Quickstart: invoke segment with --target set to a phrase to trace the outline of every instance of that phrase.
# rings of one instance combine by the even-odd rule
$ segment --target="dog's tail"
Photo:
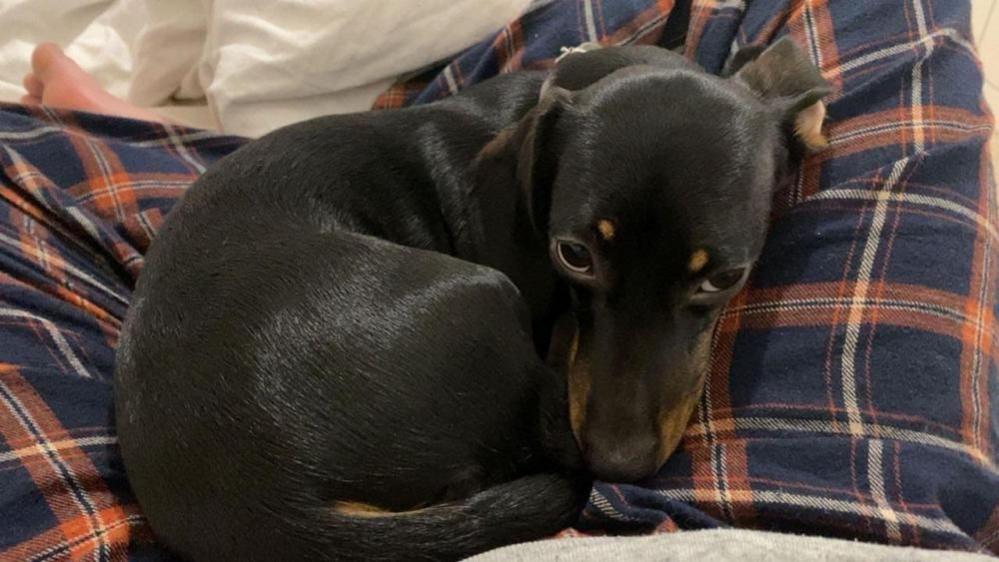
[[[500,546],[545,538],[573,524],[587,498],[590,488],[590,481],[554,474],[534,474],[484,490],[464,500],[401,513],[373,512],[339,506],[333,513],[325,549],[329,559],[377,561],[402,560],[427,561],[459,560]]]

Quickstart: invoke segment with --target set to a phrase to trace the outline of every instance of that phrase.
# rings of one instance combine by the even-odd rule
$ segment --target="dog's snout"
[[[588,468],[599,479],[612,482],[633,482],[650,476],[659,468],[658,441],[654,435],[633,437],[591,440],[584,445],[584,455]]]

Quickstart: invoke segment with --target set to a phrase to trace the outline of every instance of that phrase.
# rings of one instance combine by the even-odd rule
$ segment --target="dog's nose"
[[[621,439],[597,439],[587,442],[584,451],[584,457],[588,468],[596,478],[611,482],[633,482],[653,475],[659,469],[658,440],[653,436],[638,436]]]

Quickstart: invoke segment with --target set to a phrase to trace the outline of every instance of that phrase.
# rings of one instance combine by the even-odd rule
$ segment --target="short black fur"
[[[287,127],[249,144],[205,173],[172,212],[147,255],[118,348],[115,392],[120,447],[134,491],[157,537],[179,554],[197,560],[453,560],[501,545],[548,536],[574,521],[590,489],[579,450],[599,476],[631,478],[648,474],[661,455],[607,456],[623,434],[648,438],[647,420],[699,391],[691,375],[705,352],[696,345],[712,327],[721,300],[699,316],[676,312],[682,287],[691,277],[678,270],[698,243],[719,248],[718,259],[753,261],[761,246],[770,193],[787,150],[780,105],[759,97],[743,82],[710,77],[663,49],[630,47],[570,55],[550,75],[528,71],[500,77],[434,104],[411,109],[322,118]],[[563,277],[548,255],[554,235],[591,236],[594,220],[612,215],[620,230],[613,243],[591,240],[613,272],[598,288]],[[585,426],[570,423],[566,376],[579,368],[577,354],[590,364]],[[606,405],[647,393],[615,417]],[[691,115],[717,120],[714,126],[690,122]],[[541,360],[551,340],[551,366]]]

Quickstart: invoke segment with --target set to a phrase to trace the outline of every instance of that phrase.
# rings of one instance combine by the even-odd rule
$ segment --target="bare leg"
[[[165,118],[152,110],[134,105],[111,94],[100,85],[94,77],[85,71],[71,59],[65,55],[57,45],[50,43],[44,43],[37,46],[32,55],[32,72],[25,76],[24,83],[27,94],[21,98],[22,103],[29,105],[46,105],[60,108],[77,110],[158,122],[167,122]]]

